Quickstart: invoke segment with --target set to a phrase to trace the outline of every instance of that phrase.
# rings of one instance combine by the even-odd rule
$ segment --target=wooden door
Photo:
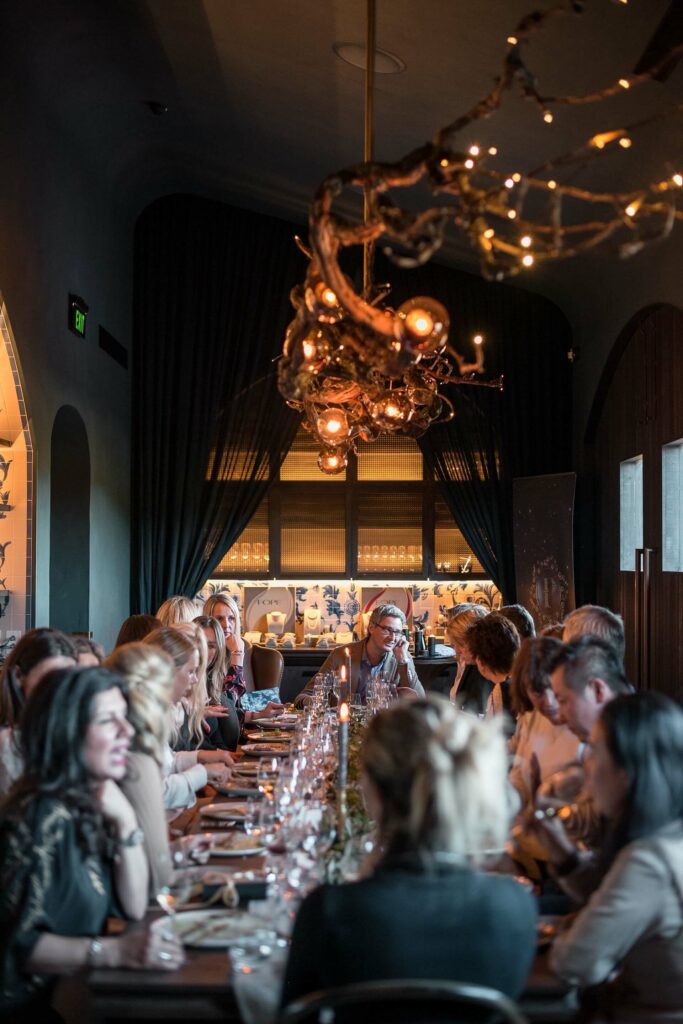
[[[683,572],[663,570],[662,481],[663,446],[683,439],[683,312],[672,306],[665,305],[648,309],[633,320],[620,337],[607,367],[600,410],[595,420],[594,451],[597,520],[595,526],[598,538],[596,596],[598,602],[622,613],[627,635],[626,672],[635,683],[677,696],[683,695]],[[620,491],[621,481],[629,477],[624,462],[636,466],[635,460],[642,460],[642,538],[641,575],[636,572],[636,551],[628,569],[621,564],[620,553],[624,512]]]

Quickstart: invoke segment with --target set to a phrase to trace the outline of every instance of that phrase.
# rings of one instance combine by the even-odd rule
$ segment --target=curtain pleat
[[[277,393],[275,359],[280,352],[286,326],[292,316],[288,292],[303,277],[305,261],[292,242],[297,228],[284,222],[193,196],[175,195],[154,202],[139,218],[136,233],[134,334],[134,403],[132,608],[136,611],[153,612],[171,593],[194,595],[244,529],[277,473],[296,431],[298,419]]]

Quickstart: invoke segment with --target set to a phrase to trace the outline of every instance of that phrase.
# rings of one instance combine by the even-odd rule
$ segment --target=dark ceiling
[[[200,192],[300,221],[318,182],[328,173],[358,160],[362,153],[363,72],[339,60],[331,50],[336,41],[363,41],[365,0],[6,0],[2,7],[4,60],[37,92],[48,113],[117,198],[135,212],[158,195],[179,190]],[[419,144],[488,91],[517,19],[534,7],[534,0],[378,0],[377,45],[398,55],[407,65],[402,75],[378,76],[376,94],[376,153],[380,159],[395,159]],[[628,6],[608,0],[587,0],[585,15],[560,17],[530,45],[528,58],[546,93],[581,92],[597,89],[633,69],[670,5],[670,0],[631,0]],[[666,80],[623,93],[601,106],[557,110],[553,126],[544,125],[534,105],[511,97],[502,113],[469,132],[464,141],[497,145],[501,168],[526,170],[549,156],[571,149],[595,132],[645,117],[666,104],[683,101],[683,61]],[[683,160],[681,117],[648,127],[629,152],[606,156],[579,183],[628,187],[667,174],[666,160]],[[453,239],[445,254],[459,263],[466,255]],[[166,113],[152,112],[149,102],[167,107]]]

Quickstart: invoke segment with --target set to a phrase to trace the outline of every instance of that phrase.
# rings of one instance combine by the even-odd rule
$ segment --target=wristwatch
[[[118,839],[118,845],[120,846],[130,848],[138,846],[144,842],[145,836],[143,829],[137,827],[124,839]]]

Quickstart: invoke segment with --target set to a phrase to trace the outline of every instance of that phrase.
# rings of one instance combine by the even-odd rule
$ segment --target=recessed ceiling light
[[[365,44],[342,42],[333,44],[333,51],[343,61],[363,70],[366,68],[366,49]],[[375,73],[380,74],[399,74],[406,70],[406,63],[396,55],[390,52],[377,48],[375,48]]]

